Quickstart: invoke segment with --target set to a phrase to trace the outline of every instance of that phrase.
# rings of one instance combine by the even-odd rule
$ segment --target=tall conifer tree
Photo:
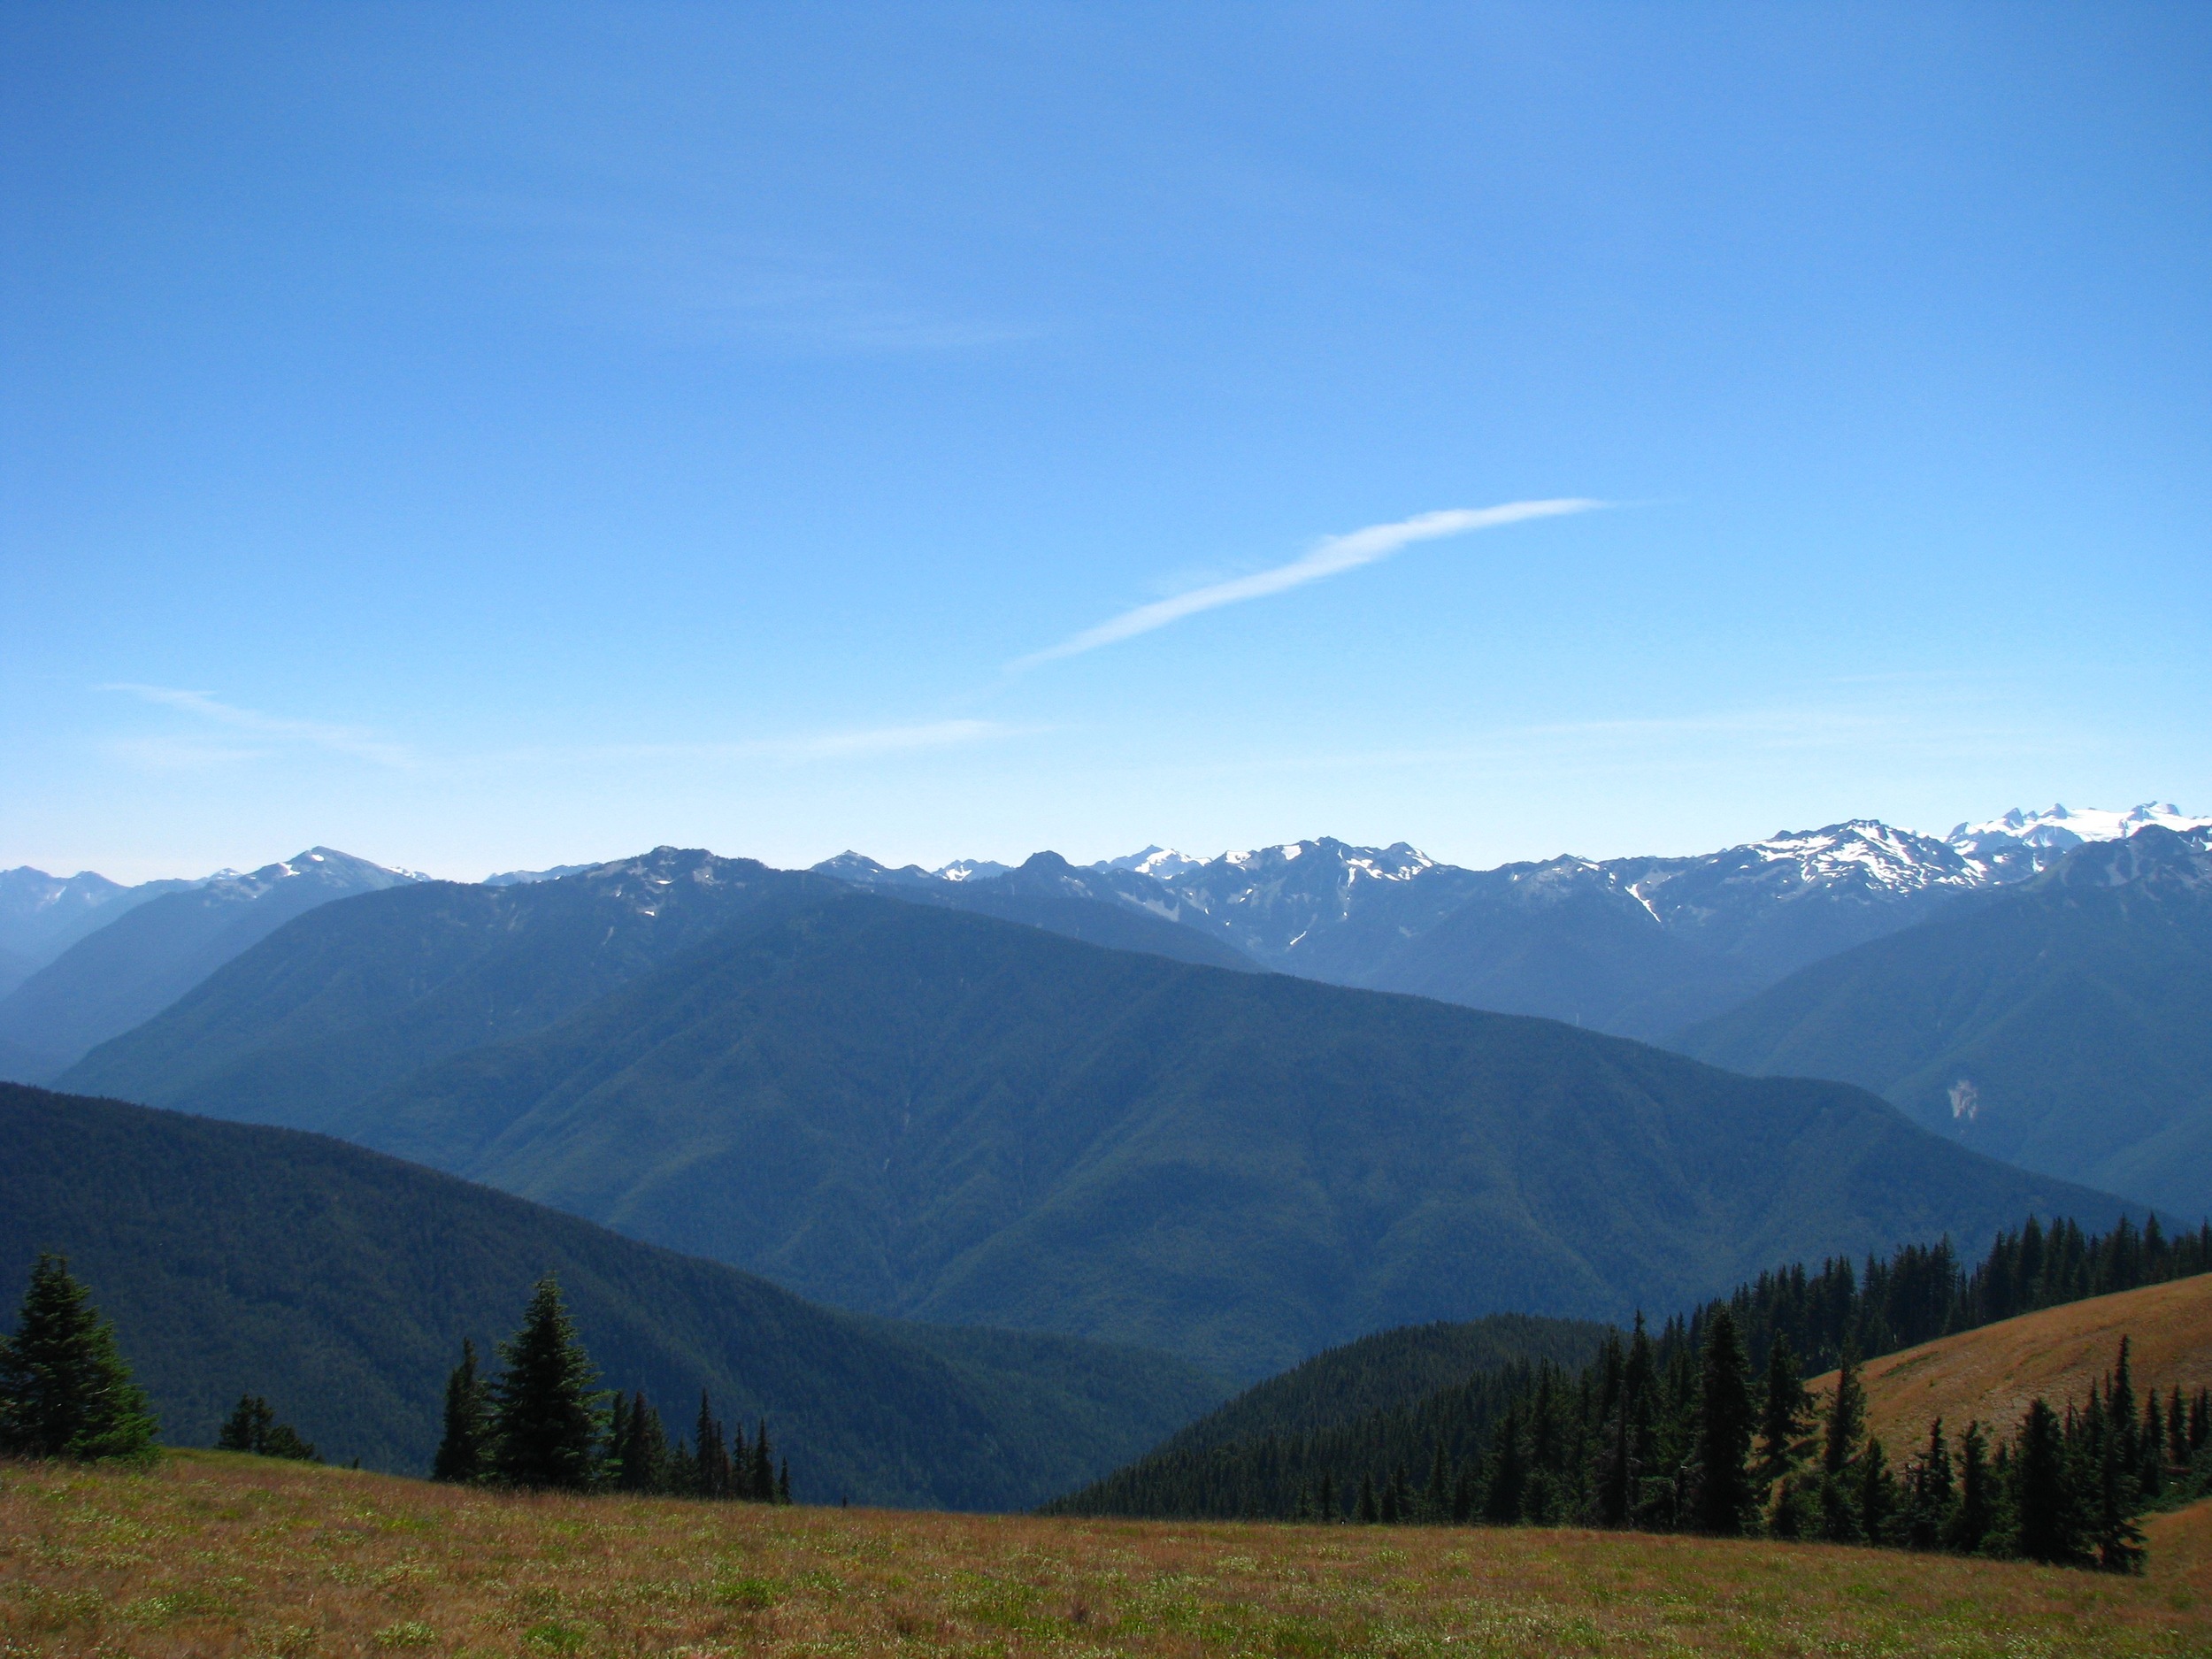
[[[118,1349],[111,1325],[99,1316],[85,1286],[68,1272],[65,1257],[42,1252],[34,1264],[14,1333],[0,1341],[0,1452],[31,1457],[145,1462],[156,1456],[157,1423]]]
[[[1695,1451],[1699,1467],[1692,1517],[1695,1530],[1720,1536],[1740,1533],[1754,1508],[1754,1493],[1746,1465],[1753,1445],[1754,1413],[1745,1357],[1731,1310],[1723,1303],[1707,1324],[1701,1368]]]
[[[557,1279],[549,1273],[535,1286],[521,1328],[501,1349],[504,1370],[491,1387],[492,1469],[498,1480],[513,1486],[580,1490],[590,1486],[597,1440],[595,1374],[567,1311]]]
[[[488,1428],[486,1388],[472,1341],[465,1338],[461,1360],[449,1375],[444,1398],[442,1433],[432,1466],[433,1480],[465,1484],[482,1479],[487,1472]]]
[[[2039,1397],[2032,1401],[2024,1420],[2011,1472],[2016,1525],[2016,1552],[2027,1558],[2051,1563],[2075,1563],[2085,1559],[2081,1523],[2061,1425],[2047,1402]]]

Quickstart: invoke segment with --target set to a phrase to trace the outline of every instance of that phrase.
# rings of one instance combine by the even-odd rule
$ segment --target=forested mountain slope
[[[1041,851],[1018,868],[994,876],[952,880],[933,877],[913,867],[894,871],[850,852],[813,866],[815,872],[891,896],[1017,921],[1107,948],[1144,951],[1178,960],[1254,972],[1259,967],[1220,931],[1169,904],[1148,904],[1142,879],[1073,867],[1056,854]]]
[[[1044,1329],[1165,1349],[1248,1379],[1383,1326],[1511,1310],[1619,1318],[1639,1305],[1682,1305],[1777,1257],[1870,1249],[1944,1232],[1974,1240],[2032,1207],[2111,1219],[2117,1202],[2052,1179],[2027,1177],[1924,1134],[1867,1094],[1833,1085],[1755,1081],[1567,1026],[1091,947],[1032,928],[832,887],[817,897],[793,889],[558,1022],[405,1072],[396,1025],[373,1048],[388,1084],[372,1094],[349,1076],[328,1094],[251,1029],[269,964],[242,958],[181,1008],[243,1058],[188,1096],[200,1109],[312,1125],[767,1276],[835,1305],[902,1317]],[[468,979],[465,995],[426,993],[405,1019],[460,1042],[484,1025],[482,995]],[[507,1005],[549,1007],[569,959],[541,950],[508,958]],[[256,956],[298,959],[285,934]],[[288,1061],[257,1071],[257,1050]]]
[[[295,917],[335,900],[405,884],[418,878],[319,846],[247,874],[226,873],[194,883],[149,884],[157,895],[139,901],[142,889],[124,889],[92,915],[115,918],[85,934],[0,1000],[0,1040],[38,1056],[35,1081],[44,1081],[99,1043],[131,1029],[159,1012],[212,972]]]
[[[440,882],[398,888],[304,915],[213,975],[159,1017],[91,1054],[58,1081],[67,1087],[227,1118],[314,1128],[380,1086],[435,1058],[544,1025],[629,981],[753,910],[838,889],[822,879],[702,852],[664,848],[557,880],[499,887]]]
[[[1200,1453],[1215,1447],[1331,1429],[1403,1406],[1477,1375],[1516,1364],[1547,1363],[1577,1369],[1594,1356],[1609,1327],[1593,1322],[1500,1313],[1468,1322],[1440,1322],[1390,1329],[1331,1348],[1253,1386],[1169,1438],[1155,1454],[1174,1456]]]
[[[2027,1168],[2068,1174],[2195,1220],[2212,1209],[2212,831],[2150,827],[2123,841],[2080,846],[2047,873],[1972,910],[1860,947],[1805,970],[1681,1039],[1686,1051],[1745,1071],[1837,1078],[1880,1092],[1932,1130]]]
[[[1168,1357],[1033,1333],[931,1330],[830,1312],[739,1271],[632,1241],[572,1217],[325,1138],[0,1085],[0,1299],[13,1307],[35,1250],[62,1249],[109,1316],[173,1442],[205,1443],[242,1391],[265,1394],[328,1455],[412,1471],[426,1466],[438,1431],[443,1379],[466,1335],[484,1350],[513,1331],[533,1280],[556,1270],[606,1384],[646,1390],[675,1431],[688,1425],[703,1386],[728,1419],[767,1415],[803,1498],[964,1508],[1019,1508],[1130,1455],[1219,1401],[1227,1386]]]

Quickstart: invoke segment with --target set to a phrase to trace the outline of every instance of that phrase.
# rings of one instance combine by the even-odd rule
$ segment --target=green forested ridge
[[[410,1471],[426,1467],[439,1433],[447,1373],[466,1337],[489,1353],[542,1272],[557,1270],[604,1382],[676,1406],[708,1389],[733,1418],[771,1421],[807,1496],[981,1509],[1025,1505],[1138,1451],[1219,1402],[1226,1386],[1164,1356],[1033,1334],[916,1330],[822,1310],[747,1274],[623,1239],[577,1219],[324,1138],[0,1085],[0,1298],[12,1302],[38,1248],[63,1249],[107,1316],[172,1440],[208,1443],[242,1392],[260,1396],[328,1458]]]
[[[368,904],[303,917],[247,960],[217,971],[233,949],[188,973],[136,1017],[160,1016],[97,1049],[58,1080],[61,1087],[212,1115],[315,1129],[380,1084],[446,1055],[539,1028],[620,986],[750,911],[844,890],[829,878],[667,847],[552,880],[497,887],[438,882],[375,895]],[[973,910],[1104,946],[1255,971],[1233,946],[1154,916],[1055,894],[1048,873],[1034,872],[972,893],[944,881],[907,896]],[[113,981],[134,959],[173,900],[188,925],[202,895],[186,893],[156,902],[153,923],[136,919],[106,943],[83,942],[84,969]],[[24,1036],[33,1064],[55,1046],[31,1023]]]
[[[1947,1232],[1978,1247],[2023,1211],[2062,1210],[2108,1225],[2118,1202],[2048,1178],[2028,1177],[1924,1134],[1871,1096],[1839,1085],[1744,1079],[1655,1049],[1548,1022],[1106,949],[979,916],[930,909],[838,887],[819,897],[789,890],[556,1023],[453,1055],[335,1110],[285,1066],[252,1077],[253,987],[395,971],[297,959],[305,918],[188,999],[199,1027],[233,1031],[231,1079],[255,1116],[288,1100],[298,1121],[601,1221],[626,1233],[748,1268],[835,1305],[937,1322],[1043,1329],[1163,1349],[1248,1379],[1380,1327],[1511,1310],[1619,1319],[1639,1305],[1686,1305],[1778,1259],[1878,1249]],[[466,994],[427,994],[379,1034],[371,1074],[394,1078],[419,1027],[459,1036],[484,1022],[474,977]],[[380,902],[357,956],[406,956],[399,906]],[[510,1006],[534,995],[536,956],[518,949],[500,956]]]
[[[1745,1370],[1749,1411],[1760,1417],[1802,1377],[1832,1368],[1846,1355],[1868,1358],[2043,1308],[2212,1271],[2212,1224],[2170,1239],[2152,1217],[2140,1231],[2124,1218],[2107,1234],[2087,1235],[2070,1218],[2043,1225],[2033,1217],[2000,1236],[1970,1270],[1947,1247],[1908,1247],[1856,1270],[1847,1259],[1770,1271],[1647,1338],[1640,1318],[1632,1340],[1609,1331],[1589,1363],[1527,1353],[1426,1394],[1331,1424],[1262,1421],[1231,1437],[1201,1432],[1239,1402],[1181,1432],[1137,1462],[1047,1506],[1049,1512],[1158,1516],[1522,1521],[1695,1528],[1701,1415],[1709,1404],[1700,1367],[1710,1332],[1724,1319]],[[2160,1478],[2142,1468],[2139,1445],[2129,1454],[2135,1478],[2154,1496]],[[1819,1525],[1791,1509],[1781,1524],[1816,1532]],[[1878,1489],[1882,1473],[1859,1463],[1856,1473]],[[1374,1513],[1360,1516],[1361,1492],[1371,1494]],[[1788,1471],[1778,1463],[1765,1471],[1769,1483]],[[1769,1381],[1778,1358],[1784,1381]]]
[[[57,1081],[61,1087],[225,1118],[315,1129],[380,1085],[443,1056],[543,1026],[635,978],[749,911],[841,889],[823,877],[771,870],[757,862],[664,848],[559,880],[499,887],[436,881],[392,889],[310,910],[219,970],[150,1022],[96,1049]]]
[[[1596,1353],[1608,1328],[1594,1323],[1517,1315],[1494,1315],[1475,1321],[1398,1327],[1332,1348],[1252,1387],[1179,1432],[1144,1460],[1146,1463],[1177,1463],[1220,1448],[1333,1430],[1411,1403],[1480,1373],[1536,1363],[1578,1367]]]
[[[288,921],[323,904],[407,882],[403,874],[326,848],[312,848],[291,860],[241,876],[225,876],[134,903],[126,900],[109,908],[115,918],[74,942],[0,1000],[0,1044],[12,1042],[48,1057],[42,1070],[19,1080],[43,1082],[98,1043],[130,1030],[162,1010],[219,968]]]
[[[2212,833],[2181,834],[2153,826],[2122,841],[2082,847],[2046,875],[1962,913],[1862,946],[1806,969],[1678,1040],[1686,1052],[1746,1072],[1832,1077],[1880,1092],[1920,1122],[1965,1144],[2028,1168],[2059,1172],[2193,1217],[2212,1202]]]
[[[1509,1310],[1622,1317],[1641,1301],[1681,1304],[1789,1253],[1873,1248],[1948,1230],[1979,1240],[2038,1202],[2037,1183],[1927,1139],[1863,1094],[1809,1084],[1759,1085],[1571,1028],[1270,976],[1231,974],[1095,949],[985,920],[856,895],[746,924],[553,1029],[432,1067],[347,1113],[337,1132],[686,1249],[747,1265],[827,1302],[940,1321],[1045,1327],[1166,1348],[1248,1378],[1378,1327]],[[2108,1222],[2118,1206],[2084,1194],[2065,1202]]]

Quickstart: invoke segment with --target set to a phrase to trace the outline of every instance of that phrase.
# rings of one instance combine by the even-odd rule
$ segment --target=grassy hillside
[[[1939,1414],[1953,1432],[1973,1418],[2011,1434],[2032,1399],[2039,1395],[2058,1407],[2070,1399],[2079,1404],[2113,1365],[2121,1337],[2131,1339],[2134,1382],[2139,1392],[2154,1386],[2162,1394],[2178,1383],[2186,1394],[2212,1383],[2212,1273],[2041,1310],[1868,1361],[1861,1372],[1868,1394],[1870,1428],[1896,1454],[1925,1436],[1930,1423]],[[1824,1397],[1832,1392],[1836,1374],[1831,1371],[1809,1386]]]
[[[1818,963],[1681,1037],[1684,1051],[1746,1072],[1832,1077],[1882,1093],[1920,1122],[2001,1158],[2131,1195],[2193,1221],[2212,1206],[2212,837],[2151,827],[2122,842],[2086,846],[2018,892]]]
[[[14,1654],[550,1654],[1144,1655],[2160,1655],[2202,1653],[2212,1640],[2204,1510],[2155,1518],[2147,1578],[1832,1548],[1523,1530],[1480,1532],[1068,1521],[501,1495],[201,1452],[142,1476],[0,1464],[0,1536],[10,1540],[9,1586],[0,1596],[0,1649]]]
[[[1698,1300],[1776,1259],[1873,1249],[1947,1232],[1974,1245],[2032,1208],[2107,1225],[2121,1210],[2111,1198],[2008,1169],[1920,1133],[1870,1095],[1834,1085],[1751,1080],[1560,1025],[1092,948],[1025,927],[850,893],[761,913],[549,1029],[455,1056],[359,1102],[330,1124],[334,1133],[597,1219],[634,1235],[746,1267],[833,1304],[940,1322],[1049,1329],[1177,1352],[1227,1374],[1255,1378],[1377,1328],[1515,1310],[1609,1318]]]
[[[1029,1333],[918,1329],[830,1312],[741,1271],[634,1242],[564,1214],[323,1138],[0,1086],[0,1297],[12,1313],[35,1250],[63,1249],[116,1325],[123,1348],[150,1390],[171,1442],[211,1442],[220,1417],[244,1390],[263,1394],[328,1455],[389,1468],[425,1468],[435,1441],[442,1381],[465,1335],[485,1347],[512,1332],[531,1282],[549,1268],[560,1273],[586,1341],[609,1385],[645,1389],[677,1431],[689,1423],[701,1387],[711,1389],[726,1417],[770,1416],[803,1495],[962,1508],[1025,1507],[1137,1453],[1219,1402],[1226,1386],[1166,1356]]]

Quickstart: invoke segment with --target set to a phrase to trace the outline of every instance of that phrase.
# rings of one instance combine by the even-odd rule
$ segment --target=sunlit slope
[[[2008,1434],[2039,1394],[2057,1406],[2069,1397],[2081,1402],[2113,1364],[2122,1335],[2131,1338],[2135,1386],[2166,1391],[2177,1383],[2188,1393],[2212,1383],[2212,1273],[2045,1310],[1869,1361],[1863,1368],[1870,1429],[1893,1453],[1924,1435],[1931,1421],[1939,1415],[1952,1433],[1971,1418],[1999,1425]],[[1832,1371],[1810,1385],[1824,1400],[1835,1380]]]

